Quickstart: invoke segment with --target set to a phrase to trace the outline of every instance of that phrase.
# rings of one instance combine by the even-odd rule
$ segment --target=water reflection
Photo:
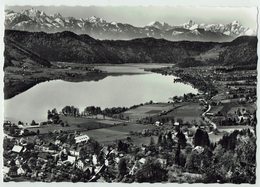
[[[147,74],[126,75],[118,76],[109,76],[99,81],[81,82],[69,82],[58,80],[41,83],[26,91],[8,100],[5,100],[5,119],[11,120],[15,122],[20,120],[26,122],[31,122],[33,119],[37,121],[42,121],[46,120],[47,110],[55,108],[59,111],[66,105],[73,105],[80,108],[81,111],[87,106],[93,105],[96,106],[100,106],[101,108],[123,106],[128,107],[133,105],[147,102],[151,100],[158,102],[168,102],[170,97],[183,95],[185,93],[197,93],[197,90],[192,87],[192,86],[180,83],[173,83],[174,77],[172,76],[165,76],[153,73]]]

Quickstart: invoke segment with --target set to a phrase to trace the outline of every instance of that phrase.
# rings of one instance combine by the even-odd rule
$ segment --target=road
[[[212,125],[214,129],[214,130],[218,128],[217,127],[216,123],[215,123],[212,121],[207,117],[206,118],[207,113],[211,110],[211,105],[209,104],[208,103],[205,99],[201,99],[201,101],[203,101],[206,105],[207,103],[208,108],[202,115],[203,119],[204,117],[204,121],[205,121]]]

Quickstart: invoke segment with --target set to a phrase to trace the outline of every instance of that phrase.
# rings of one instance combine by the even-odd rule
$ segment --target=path
[[[213,126],[214,130],[218,128],[217,127],[216,123],[215,123],[212,121],[207,117],[206,118],[207,113],[211,110],[211,105],[209,104],[208,103],[205,99],[201,99],[201,101],[203,101],[206,105],[207,103],[208,108],[202,115],[202,116],[206,122],[207,122]]]

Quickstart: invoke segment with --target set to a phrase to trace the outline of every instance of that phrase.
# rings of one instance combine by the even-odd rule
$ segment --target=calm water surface
[[[101,108],[122,106],[129,107],[133,105],[147,102],[151,100],[155,102],[168,102],[170,97],[182,95],[186,93],[197,93],[198,91],[191,86],[181,83],[173,83],[174,76],[168,76],[152,73],[147,73],[143,74],[114,76],[109,76],[104,79],[99,81],[79,82],[78,83],[59,80],[50,81],[41,83],[22,93],[4,102],[5,106],[5,119],[15,122],[19,121],[30,122],[34,119],[38,122],[46,120],[48,110],[55,108],[59,111],[66,105],[72,105],[78,107],[82,111],[87,106],[100,106]]]

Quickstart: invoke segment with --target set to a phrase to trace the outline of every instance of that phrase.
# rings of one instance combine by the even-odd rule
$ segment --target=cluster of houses
[[[46,142],[42,139],[36,136],[33,142],[30,137],[20,138],[5,137],[5,142],[9,146],[4,150],[7,157],[4,156],[4,177],[6,181],[9,178],[23,178],[27,179],[30,178],[37,181],[58,181],[57,176],[50,176],[50,174],[55,175],[52,170],[57,170],[56,175],[60,174],[62,176],[67,176],[67,178],[63,178],[63,180],[68,180],[73,178],[76,173],[63,170],[62,168],[68,168],[74,171],[78,171],[87,174],[85,182],[89,181],[104,180],[97,175],[107,169],[112,168],[117,174],[117,166],[121,158],[126,158],[133,161],[131,154],[127,154],[123,151],[119,151],[115,146],[106,146],[102,147],[96,152],[88,135],[75,135],[73,143],[67,142],[68,141],[62,142],[61,140],[57,139],[51,143]],[[129,174],[133,175],[136,170],[141,165],[145,163],[146,158],[139,158],[129,170]],[[85,149],[84,153],[81,149]]]
[[[101,145],[92,139],[86,134],[62,132],[53,133],[52,135],[42,135],[28,136],[16,138],[9,136],[4,137],[4,178],[6,181],[11,180],[27,180],[49,182],[54,181],[93,182],[97,181],[102,182],[106,182],[119,181],[118,176],[120,171],[119,166],[122,159],[127,160],[127,173],[124,175],[134,179],[135,174],[146,163],[148,158],[153,157],[159,163],[162,168],[166,168],[169,163],[173,161],[171,157],[176,150],[178,139],[177,131],[173,130],[161,131],[163,140],[172,140],[171,149],[160,146],[155,149],[150,147],[157,144],[157,142],[152,142],[148,145],[136,146],[129,140],[120,140],[110,145]],[[191,135],[190,132],[182,128],[187,144],[192,145],[192,137],[196,131],[196,127]],[[181,125],[176,122],[173,129]],[[201,151],[196,146],[196,150]]]

